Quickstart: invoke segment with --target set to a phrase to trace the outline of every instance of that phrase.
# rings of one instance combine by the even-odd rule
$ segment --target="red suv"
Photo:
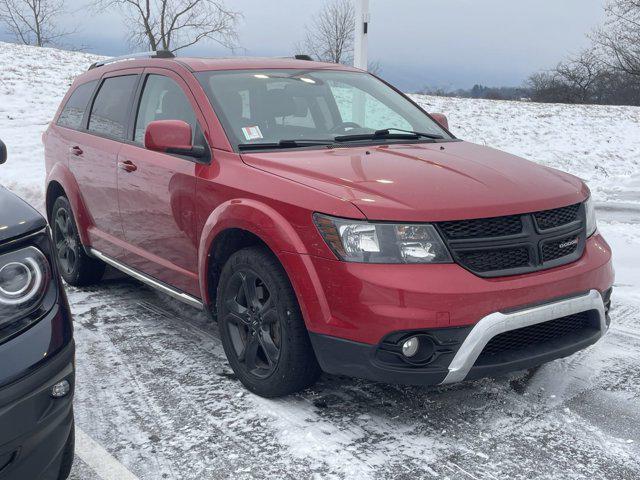
[[[598,232],[588,187],[575,177],[490,148],[463,142],[449,133],[444,115],[430,115],[409,98],[373,75],[345,66],[298,59],[217,59],[175,58],[166,51],[96,64],[74,82],[44,136],[47,176],[46,202],[63,276],[72,286],[98,282],[108,264],[217,318],[228,361],[245,387],[263,396],[285,395],[314,383],[321,371],[393,383],[444,384],[533,366],[568,355],[596,342],[609,328],[608,312],[613,275],[610,248]]]

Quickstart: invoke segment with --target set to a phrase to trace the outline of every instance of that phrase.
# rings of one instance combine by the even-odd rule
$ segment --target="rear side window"
[[[185,94],[177,83],[167,77],[153,74],[148,76],[141,99],[136,122],[134,141],[143,145],[145,131],[148,124],[153,121],[160,120],[181,120],[191,125],[193,134],[195,134],[197,127],[195,114]]]
[[[90,114],[88,130],[120,140],[125,138],[128,115],[131,104],[131,97],[139,76],[135,75],[128,75],[126,76],[112,77],[105,79],[94,101]]]
[[[66,103],[58,119],[57,125],[73,129],[80,129],[82,126],[82,122],[86,108],[98,82],[97,80],[77,86]]]

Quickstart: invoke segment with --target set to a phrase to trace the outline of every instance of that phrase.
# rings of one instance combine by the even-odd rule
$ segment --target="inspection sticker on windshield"
[[[251,127],[244,127],[243,126],[242,131],[247,141],[264,138],[260,129],[259,126],[253,126]]]

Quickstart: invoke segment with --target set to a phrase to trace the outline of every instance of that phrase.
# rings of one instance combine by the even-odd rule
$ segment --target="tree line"
[[[461,89],[453,91],[435,88],[425,88],[421,93],[433,95],[502,100],[524,100],[542,102],[585,104],[640,105],[640,0],[608,0],[605,6],[605,22],[590,34],[591,44],[587,49],[567,58],[551,69],[532,74],[522,87],[488,87],[476,84],[472,89]]]
[[[640,0],[609,0],[605,6],[605,22],[590,35],[591,43],[588,49],[559,63],[554,69],[533,74],[528,81],[532,101],[589,104],[617,104],[640,105]]]
[[[492,87],[476,84],[470,89],[459,89],[453,90],[440,88],[425,87],[417,93],[428,95],[478,99],[503,100],[530,101],[531,91],[528,87]]]

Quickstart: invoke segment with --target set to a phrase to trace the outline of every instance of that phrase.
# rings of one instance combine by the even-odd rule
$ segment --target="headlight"
[[[451,258],[435,228],[429,224],[410,224],[372,223],[361,221],[342,219],[318,214],[314,214],[314,220],[324,240],[339,258],[345,261],[365,263],[452,263]]]
[[[35,247],[29,247],[0,255],[0,327],[29,314],[39,307],[51,279],[51,272],[49,264],[44,254]]]
[[[586,232],[587,238],[594,234],[597,228],[597,223],[595,209],[592,197],[589,197],[584,204],[585,208],[586,220]]]

